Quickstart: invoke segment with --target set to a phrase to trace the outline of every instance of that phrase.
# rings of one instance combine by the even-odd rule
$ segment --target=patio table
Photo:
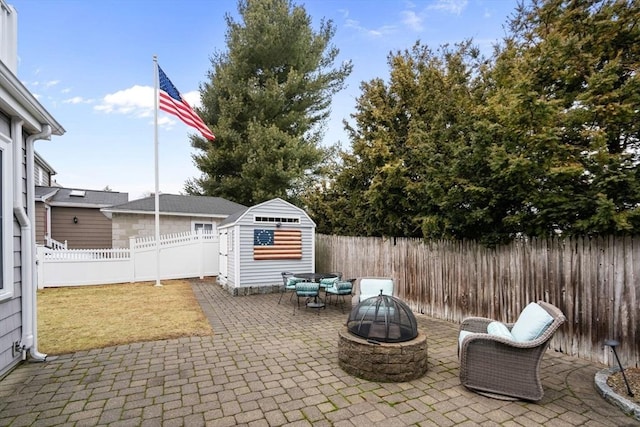
[[[334,278],[338,276],[336,274],[328,273],[295,273],[295,277],[303,278],[315,283],[323,279],[328,278]],[[307,302],[306,306],[310,308],[321,308],[325,307],[325,303],[319,296],[319,291],[318,294],[314,297],[313,301]]]

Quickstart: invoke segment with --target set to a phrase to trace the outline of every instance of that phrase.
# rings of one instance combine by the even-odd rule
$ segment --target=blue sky
[[[199,103],[199,86],[206,78],[212,53],[226,50],[224,14],[229,13],[238,21],[236,1],[218,0],[114,0],[96,1],[74,0],[7,0],[18,11],[18,77],[67,131],[64,136],[36,142],[36,149],[57,172],[55,180],[65,187],[101,190],[107,186],[115,191],[128,192],[130,201],[147,195],[155,190],[153,90],[154,80],[153,56],[157,55],[159,64],[180,92],[195,106]],[[353,111],[361,82],[379,77],[386,80],[389,74],[387,54],[411,47],[418,40],[434,49],[445,43],[452,44],[471,37],[485,53],[491,53],[491,45],[504,36],[507,19],[515,10],[517,0],[423,0],[403,1],[381,0],[309,0],[295,2],[304,6],[317,29],[321,19],[332,19],[337,30],[333,42],[340,50],[338,61],[352,60],[354,68],[345,89],[334,97],[331,116],[325,136],[325,144],[340,142],[345,149],[349,144],[342,123]],[[187,179],[199,176],[200,172],[193,164],[188,135],[197,132],[172,116],[159,111],[159,188],[162,193],[181,194]]]

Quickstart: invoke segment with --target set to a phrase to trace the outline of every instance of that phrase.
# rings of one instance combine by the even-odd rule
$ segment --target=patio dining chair
[[[290,301],[296,289],[296,283],[302,282],[306,281],[306,279],[295,277],[294,273],[285,271],[281,273],[283,281],[283,285],[278,302],[280,304],[283,294],[287,292],[291,292]]]
[[[321,289],[326,289],[326,288],[331,286],[336,282],[341,280],[342,276],[342,272],[330,272],[326,274],[332,276],[333,277],[330,277],[324,278],[320,280],[320,285]]]
[[[319,299],[320,286],[318,282],[298,282],[295,286],[295,292],[297,299],[298,311],[300,307],[300,299],[304,298],[306,307],[312,306],[315,308],[324,308],[324,304]],[[295,313],[295,304],[294,306],[294,315]],[[319,309],[318,312],[319,315]]]
[[[537,401],[542,399],[544,392],[540,378],[540,365],[549,343],[556,330],[565,322],[566,318],[558,308],[544,301],[529,303],[519,316],[515,323],[503,323],[481,317],[471,317],[464,319],[460,327],[458,344],[460,363],[460,381],[463,386],[482,395],[503,400],[520,400]]]
[[[329,303],[332,296],[335,296],[336,302],[340,301],[341,311],[344,312],[345,298],[347,295],[351,296],[353,288],[353,282],[357,279],[350,279],[346,280],[342,280],[334,281],[332,285],[325,288],[326,300],[327,304]]]

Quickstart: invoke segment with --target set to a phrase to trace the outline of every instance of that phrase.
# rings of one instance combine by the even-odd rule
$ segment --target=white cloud
[[[174,124],[175,126],[176,120],[170,118],[174,116],[162,115],[158,117],[158,125],[165,128],[172,128]]]
[[[95,110],[106,113],[112,113],[130,115],[137,117],[148,117],[153,113],[154,101],[153,95],[154,89],[149,86],[143,86],[135,85],[131,87],[111,94],[106,94],[99,104],[94,107]]]
[[[192,91],[180,95],[182,95],[182,96],[192,108],[199,108],[201,105],[201,96],[199,91]]]
[[[85,99],[79,96],[77,96],[61,101],[66,104],[75,104],[92,103],[93,101],[94,100],[86,99]]]
[[[468,0],[438,0],[432,5],[428,6],[429,9],[441,10],[442,11],[458,15],[460,15],[466,7],[468,3]]]
[[[59,84],[61,82],[58,80],[52,80],[43,83],[43,86],[47,88],[55,86]]]
[[[406,26],[415,31],[422,31],[424,27],[423,25],[424,19],[413,11],[406,10],[401,12],[401,14],[403,17],[402,21]]]
[[[154,117],[154,88],[150,86],[145,86],[135,85],[129,88],[105,95],[99,103],[94,106],[94,110],[108,114],[118,114],[127,115],[136,118],[143,118],[148,119]],[[174,128],[180,121],[174,116],[163,111],[159,111],[157,122],[159,128],[169,130]],[[200,97],[200,92],[196,90],[182,94],[192,108],[201,106]],[[149,123],[153,126],[153,119]]]
[[[99,112],[130,115],[136,117],[150,117],[153,115],[154,101],[154,89],[149,86],[135,85],[129,88],[105,95],[101,101],[93,108]],[[198,90],[181,94],[191,107],[198,107],[201,105],[200,98],[200,93]]]
[[[348,19],[345,22],[345,26],[349,28],[355,29],[357,31],[370,37],[378,38],[392,33],[395,31],[396,27],[387,25],[380,27],[376,29],[369,29],[361,26],[359,21]]]

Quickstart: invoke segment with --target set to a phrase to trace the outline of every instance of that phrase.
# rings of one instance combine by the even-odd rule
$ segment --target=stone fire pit
[[[339,333],[338,350],[338,359],[340,367],[347,373],[367,380],[383,382],[401,382],[408,381],[421,377],[428,369],[426,335],[418,331],[416,318],[408,306],[398,298],[380,294],[379,296],[366,299],[352,309],[346,325]]]
[[[394,343],[384,343],[374,344],[352,334],[345,327],[339,332],[338,355],[339,366],[346,372],[357,377],[372,381],[385,382],[404,382],[419,378],[425,374],[428,368],[427,357],[427,342],[425,333],[419,332],[417,337],[410,341]]]

